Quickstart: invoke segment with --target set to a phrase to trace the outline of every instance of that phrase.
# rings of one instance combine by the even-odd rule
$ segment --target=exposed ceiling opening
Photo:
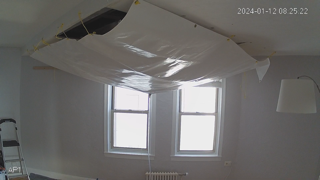
[[[201,0],[197,1],[191,0],[145,0],[149,3],[173,13],[227,37],[233,35],[237,35],[231,39],[238,43],[246,52],[252,56],[268,56],[276,50],[276,55],[320,55],[319,47],[320,47],[319,35],[320,27],[319,19],[320,15],[320,1],[316,0],[304,1],[294,0],[272,1],[255,0],[239,1],[232,0],[228,1],[222,0]],[[42,38],[48,41],[55,36],[59,27],[63,22],[65,29],[79,23],[78,12],[82,12],[82,17],[85,18],[104,7],[118,10],[123,12],[127,12],[133,1],[131,0],[95,0],[94,2],[81,0],[69,0],[62,3],[57,3],[57,0],[48,0],[44,1],[34,0],[17,0],[13,1],[0,1],[0,47],[16,47],[21,48],[23,53],[26,53],[40,42]],[[239,14],[239,11],[245,8],[250,10],[251,14]],[[295,9],[302,12],[298,14],[292,13]],[[87,34],[81,26],[82,35]],[[266,12],[258,14],[262,8]],[[272,9],[272,14],[268,9]],[[97,29],[95,33],[100,33]],[[85,26],[90,28],[89,24]],[[286,14],[283,13],[287,10]]]
[[[91,35],[91,33],[102,35],[110,31],[111,30],[120,23],[123,18],[125,17],[126,13],[124,12],[113,9],[108,8],[104,8],[89,16],[83,20],[84,26],[82,25],[81,21],[80,21],[65,31],[58,34],[58,37],[63,38],[67,38],[65,37],[72,39],[80,39],[87,35],[88,35],[88,31]]]
[[[102,35],[86,35],[92,32],[86,32],[86,27],[79,24],[74,28],[69,30],[69,32],[78,32],[74,29],[80,29],[82,33],[77,38],[84,37],[78,41],[73,39],[69,40],[65,39],[37,50],[31,54],[31,57],[54,67],[78,76],[98,82],[115,86],[128,88],[150,93],[154,93],[177,89],[183,87],[195,86],[217,81],[230,76],[253,69],[257,69],[259,79],[261,81],[269,66],[269,60],[262,61],[258,61],[247,54],[236,44],[227,37],[214,32],[147,2],[142,0],[139,0],[139,4],[134,3],[131,7],[126,17],[113,30],[106,34]],[[103,14],[85,22],[93,28],[98,28],[103,34],[106,30],[110,30],[108,23],[98,23],[100,18],[103,22]],[[115,24],[119,22],[117,15],[116,18],[111,18],[110,24]]]

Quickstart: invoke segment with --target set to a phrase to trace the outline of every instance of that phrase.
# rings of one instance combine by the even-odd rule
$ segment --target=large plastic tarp
[[[230,39],[198,25],[183,18],[141,0],[137,3],[133,3],[125,18],[113,29],[104,35],[88,35],[78,41],[65,39],[45,47],[33,53],[31,57],[57,68],[82,77],[102,83],[152,93],[181,88],[187,86],[196,86],[216,81],[246,71],[253,69],[260,70],[258,71],[260,81],[269,67],[269,60],[261,61],[257,61],[244,52],[239,46]]]

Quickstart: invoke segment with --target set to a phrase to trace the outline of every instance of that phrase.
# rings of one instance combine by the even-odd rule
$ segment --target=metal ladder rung
[[[16,140],[6,140],[4,141],[3,142],[3,147],[11,147],[20,146],[19,142]]]
[[[19,142],[18,131],[16,124],[16,121],[12,119],[1,119],[0,121],[0,126],[2,123],[13,123],[14,125],[15,137],[11,137],[10,139],[2,139],[2,132],[1,125],[0,128],[0,137],[1,147],[0,154],[1,155],[0,162],[2,167],[3,165],[6,170],[6,179],[11,180],[30,180],[28,174],[27,170]],[[6,155],[5,151],[10,150],[10,149],[5,147],[10,147],[17,148],[17,156],[19,157],[13,157],[6,159]],[[20,165],[14,166],[11,164],[15,164],[17,163]],[[11,165],[11,166],[7,167],[10,163]],[[18,172],[15,171],[18,170]]]
[[[0,120],[0,124],[7,122],[11,122],[16,124],[16,121],[13,119],[9,118],[7,119],[2,119]]]

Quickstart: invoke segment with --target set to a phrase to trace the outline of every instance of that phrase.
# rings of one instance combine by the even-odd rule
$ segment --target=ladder
[[[30,180],[28,174],[24,160],[19,141],[18,136],[18,131],[15,120],[10,118],[8,119],[1,119],[0,122],[0,132],[1,150],[0,155],[2,155],[2,160],[0,160],[0,165],[4,167],[6,172],[6,179],[9,180]],[[9,128],[7,129],[14,128],[15,133],[14,137],[10,137],[10,139],[3,139],[3,128],[4,124],[8,124],[10,125],[5,127]],[[9,152],[15,154],[11,155],[8,155]],[[9,124],[12,123],[11,125]]]

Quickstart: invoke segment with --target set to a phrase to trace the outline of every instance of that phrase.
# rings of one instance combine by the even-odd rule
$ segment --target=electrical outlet
[[[229,161],[225,161],[224,164],[224,166],[231,166],[231,163],[233,162]]]

